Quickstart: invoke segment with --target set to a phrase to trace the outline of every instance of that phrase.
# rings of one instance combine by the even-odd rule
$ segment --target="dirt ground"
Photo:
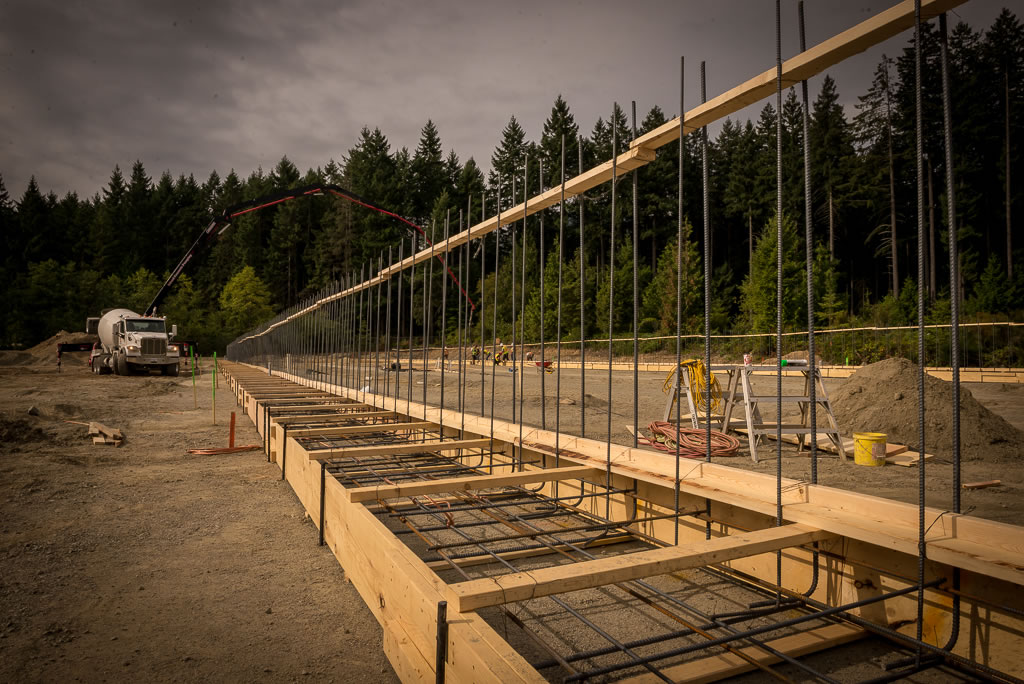
[[[186,449],[225,446],[234,399],[226,390],[217,395],[217,426],[212,426],[211,374],[198,377],[198,410],[194,409],[190,378],[93,376],[81,361],[66,357],[63,373],[23,352],[0,352],[0,657],[0,682],[106,681],[398,681],[381,650],[381,630],[328,549],[316,545],[316,531],[292,493],[260,451],[214,456],[189,456]],[[85,427],[68,421],[97,421],[123,430],[128,438],[120,448],[93,445]],[[249,420],[238,414],[236,444],[261,443]]]
[[[962,491],[962,511],[990,519],[1024,526],[1024,469],[1024,442],[1017,441],[1024,426],[1024,384],[962,383],[989,414],[985,426],[1010,424],[1014,439],[1000,442],[998,450],[965,444],[961,468],[962,483],[1000,479],[1002,486]],[[541,374],[529,369],[513,403],[513,377],[507,367],[472,365],[462,379],[467,412],[490,416],[493,377],[495,419],[512,420],[514,410],[527,424],[541,425]],[[633,373],[614,371],[609,385],[608,371],[588,370],[585,379],[585,436],[600,440],[607,439],[611,413],[611,438],[615,443],[632,444],[634,439],[627,427],[633,425]],[[918,504],[918,467],[867,467],[854,465],[852,452],[844,462],[835,455],[819,450],[818,483]],[[544,405],[545,427],[580,435],[581,409],[581,375],[579,369],[563,369],[559,393],[557,373],[544,375]],[[926,452],[936,454],[926,465],[926,504],[945,509],[951,509],[953,468],[947,446],[926,441]],[[663,393],[664,373],[645,372],[638,374],[638,422],[641,427],[664,417],[667,395]],[[427,402],[437,404],[441,401],[441,371],[431,369],[424,378],[422,371],[398,373],[401,397],[407,396],[411,379],[413,401],[422,401],[425,381]],[[776,443],[772,440],[758,447],[759,463],[753,463],[744,437],[738,455],[716,461],[724,464],[774,474],[776,470]],[[796,446],[783,444],[783,476],[809,480],[811,468],[808,451],[798,452]],[[459,373],[452,369],[444,373],[444,405],[456,410],[459,404]],[[867,390],[880,407],[893,403],[894,388],[885,384]],[[879,431],[879,426],[852,419],[839,424],[846,438],[856,431]],[[770,394],[775,392],[775,377],[756,375],[752,377],[755,394]],[[946,423],[950,414],[940,403],[926,401],[928,420]],[[803,386],[802,378],[784,377],[783,394],[801,394]],[[394,373],[379,372],[375,381],[383,393],[387,374],[389,392],[394,393]],[[846,379],[824,379],[831,397],[842,391]],[[963,434],[974,428],[971,420],[980,413],[964,411],[962,421]],[[916,390],[905,390],[904,403],[916,402]],[[796,416],[796,409],[786,405],[783,416]],[[375,380],[371,370],[364,379],[371,386]],[[774,411],[767,411],[762,418],[772,420]],[[607,410],[611,386],[611,411]],[[819,412],[819,424],[826,424]],[[1000,440],[1007,435],[992,435]]]

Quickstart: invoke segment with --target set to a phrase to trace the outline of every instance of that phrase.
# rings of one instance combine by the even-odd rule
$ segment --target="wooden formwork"
[[[449,602],[446,672],[449,681],[540,681],[542,676],[476,613],[480,608],[708,565],[775,582],[777,551],[781,551],[784,590],[806,592],[813,573],[811,542],[822,552],[817,566],[821,577],[811,598],[832,607],[916,587],[918,507],[790,479],[782,480],[784,527],[775,527],[776,482],[774,477],[706,462],[684,462],[678,489],[680,510],[701,510],[710,502],[709,517],[657,517],[676,510],[675,462],[667,455],[613,445],[608,469],[605,443],[560,434],[557,455],[554,432],[525,427],[497,421],[476,417],[398,399],[396,413],[408,422],[388,425],[409,430],[433,427],[446,435],[446,443],[419,443],[408,450],[437,449],[456,457],[459,451],[489,444],[494,451],[509,454],[521,447],[530,470],[519,472],[509,457],[507,468],[487,474],[402,485],[347,489],[331,477],[323,478],[322,452],[307,453],[300,439],[311,434],[345,434],[328,423],[304,433],[269,420],[269,449],[288,454],[283,475],[315,522],[321,524],[323,537],[384,629],[384,649],[403,681],[420,681],[434,678],[438,601]],[[611,499],[610,519],[651,518],[635,526],[636,532],[664,542],[664,548],[489,579],[448,584],[376,518],[371,508],[380,500],[417,494],[440,494],[525,482],[542,484],[544,493],[561,486],[563,495],[605,484],[636,492]],[[953,652],[974,662],[1020,676],[1024,671],[1021,587],[1024,583],[1024,528],[929,508],[924,511],[928,526],[926,580],[946,579],[942,586],[925,592],[924,640],[939,647],[946,642],[952,622],[949,580],[955,567],[960,570],[960,637]],[[882,626],[905,625],[904,632],[913,636],[918,608],[914,592],[852,610],[856,616]],[[268,429],[248,387],[267,378],[265,371],[227,362],[222,367],[239,402],[262,432]],[[826,631],[777,638],[779,648],[798,655],[860,637],[863,631],[841,624]],[[674,669],[673,678],[729,676],[752,666],[737,655],[727,654]],[[333,386],[336,396],[379,409],[366,414],[395,414],[396,399]],[[310,382],[297,377],[275,377],[274,385],[295,389]],[[330,458],[382,450],[359,447],[330,451]],[[590,499],[590,512],[601,517],[607,512],[598,499]],[[714,521],[712,540],[705,541],[706,518]]]

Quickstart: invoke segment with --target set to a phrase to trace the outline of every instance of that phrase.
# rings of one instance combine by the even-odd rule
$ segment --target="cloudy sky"
[[[150,175],[192,173],[201,181],[215,168],[222,176],[233,168],[243,177],[259,166],[269,170],[285,154],[303,170],[343,158],[363,126],[380,127],[393,146],[414,149],[427,118],[437,123],[446,152],[454,148],[464,162],[471,155],[486,168],[503,126],[514,114],[535,140],[557,94],[562,93],[585,132],[618,101],[626,108],[636,99],[639,118],[655,103],[671,115],[678,113],[679,56],[686,56],[686,108],[698,102],[699,61],[707,60],[709,98],[774,64],[774,2],[750,0],[628,1],[498,0],[414,2],[387,0],[313,0],[305,2],[54,0],[0,0],[0,174],[13,198],[19,198],[33,173],[42,189],[90,196],[104,186],[115,164],[127,169],[140,158]],[[808,44],[813,45],[893,4],[884,0],[813,0],[807,3]],[[895,55],[908,40],[906,33],[831,70],[849,110],[866,87],[882,52]],[[971,0],[954,15],[978,29],[989,27],[1004,1]],[[783,58],[797,53],[796,0],[784,0]],[[740,116],[756,117],[758,106]]]

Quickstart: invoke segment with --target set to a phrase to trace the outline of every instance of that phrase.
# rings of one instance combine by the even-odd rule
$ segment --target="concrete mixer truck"
[[[112,372],[122,376],[138,372],[145,373],[152,369],[159,369],[163,375],[177,376],[180,356],[179,345],[172,342],[177,333],[177,325],[173,326],[168,334],[165,317],[142,316],[128,309],[119,308],[105,311],[101,317],[87,318],[86,329],[87,334],[98,334],[99,340],[92,351],[90,362],[93,372],[99,374]]]

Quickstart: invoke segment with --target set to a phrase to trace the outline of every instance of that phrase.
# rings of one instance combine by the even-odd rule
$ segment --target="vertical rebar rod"
[[[817,461],[818,457],[817,408],[816,390],[818,375],[816,359],[815,330],[815,300],[813,286],[814,241],[812,212],[808,88],[807,80],[802,80],[801,85],[804,177],[806,274],[807,293],[808,345],[808,407],[810,427],[810,480],[812,484],[818,483]],[[819,577],[819,558],[817,542],[815,543],[811,561],[812,565],[812,574],[811,583],[805,595],[812,595],[817,588]],[[806,51],[806,42],[804,2],[800,0],[798,4],[798,24],[801,54]]]
[[[633,316],[632,315],[633,357],[633,426],[632,435],[634,448],[638,448],[639,428],[639,408],[638,404],[639,386],[639,356],[638,333],[639,290],[638,285],[638,251],[639,247],[638,238],[639,227],[638,222],[638,169],[633,169],[632,174],[632,259],[633,263],[632,274]],[[632,139],[637,140],[637,128],[636,102],[634,99],[631,103],[632,127]]]
[[[523,420],[526,367],[525,362],[526,357],[525,344],[525,329],[526,269],[527,263],[526,259],[528,232],[527,212],[529,192],[528,171],[528,163],[524,163],[523,193],[524,199],[524,213],[521,243],[521,277],[520,300],[520,330],[521,350],[520,375],[514,382],[518,381],[520,385],[519,404],[519,436],[520,440],[518,456],[519,461],[518,468],[522,469],[523,462],[522,449],[523,431]]]
[[[539,214],[539,245],[538,252],[540,299],[540,324],[539,328],[540,340],[540,355],[541,371],[540,375],[541,385],[540,399],[541,411],[541,429],[547,429],[546,416],[546,377],[547,373],[545,341],[545,239],[544,213],[542,210]],[[544,172],[543,159],[538,159],[538,194],[544,194]]]
[[[482,419],[486,415],[485,402],[486,367],[485,342],[485,292],[486,256],[486,234],[481,235],[480,250],[481,260],[480,265],[481,269],[480,276],[480,355],[481,368],[480,385],[480,415]],[[486,220],[486,210],[485,205],[486,193],[481,194],[481,222]]]
[[[606,431],[606,509],[605,518],[610,520],[611,460],[612,428],[612,401],[613,379],[612,367],[613,359],[614,291],[615,239],[616,215],[617,153],[617,132],[615,112],[618,108],[616,102],[613,107],[612,122],[612,161],[610,238],[608,324],[608,387],[607,391],[608,403]]]
[[[924,252],[925,238],[924,215],[922,99],[921,0],[915,0],[914,53],[915,79],[915,147],[917,228],[918,290],[917,304],[918,352],[917,384],[918,394],[918,450],[922,457],[918,464],[918,583],[916,639],[921,641],[923,633],[924,605],[924,582],[926,551],[925,503],[926,469],[923,456],[926,452],[924,374],[925,335],[924,308]],[[923,652],[919,645],[915,653],[919,665]]]
[[[413,314],[414,302],[415,264],[415,259],[413,259],[410,269],[409,288],[409,332],[408,347],[409,353],[408,357],[409,361],[408,375],[407,409],[411,404],[412,395],[413,389],[413,328],[414,318]],[[416,235],[412,234],[412,245],[410,251],[410,256],[414,257],[416,253]]]
[[[776,242],[777,252],[776,269],[776,458],[776,525],[781,526],[783,521],[782,506],[782,339],[782,271],[783,237],[782,193],[782,81],[781,34],[781,13],[780,0],[776,0],[775,7],[776,41],[776,168],[777,177],[776,190]],[[781,603],[782,567],[782,553],[777,551],[777,584],[780,588],[776,595],[776,601]]]
[[[501,216],[501,180],[500,173],[498,178],[497,199],[496,228],[494,232],[495,238],[494,275],[492,319],[492,333],[495,337],[492,354],[491,375],[490,437],[491,442],[489,450],[493,454],[494,423],[496,380],[496,370],[498,361],[497,330],[498,286],[498,275],[500,263],[500,238]]]
[[[435,660],[435,680],[436,684],[443,684],[446,680],[446,667],[448,635],[447,606],[447,601],[439,601],[437,605],[436,649]]]
[[[941,63],[944,146],[945,159],[950,271],[950,297],[951,317],[950,334],[952,379],[952,444],[953,464],[952,497],[954,513],[961,514],[961,452],[960,429],[960,377],[959,354],[960,341],[959,290],[959,260],[958,237],[956,233],[956,187],[954,181],[953,149],[950,92],[948,60],[947,16],[944,12],[940,17]],[[945,646],[946,650],[952,650],[958,639],[960,624],[960,598],[958,592],[960,588],[960,568],[954,568],[952,580],[954,592],[950,638]]]
[[[362,391],[365,374],[363,366],[363,352],[366,335],[364,331],[364,323],[366,319],[363,308],[366,292],[365,287],[359,291],[359,300],[358,309],[355,322],[357,327],[358,338],[357,351],[357,388],[362,394],[362,401],[365,401],[365,392]],[[360,284],[366,281],[366,263],[361,266],[360,273]]]
[[[450,208],[446,208],[444,235],[445,246],[443,254],[443,268],[441,274],[441,287],[442,291],[441,304],[441,366],[439,423],[442,425],[441,436],[442,441],[444,437],[443,424],[443,418],[445,402],[446,374],[446,368],[448,359],[446,339],[447,333],[446,323],[447,303],[446,296],[448,287],[445,272],[448,268],[448,249],[447,240],[449,235],[450,221]]]
[[[511,222],[510,226],[512,247],[511,268],[511,303],[512,321],[511,332],[512,338],[511,342],[512,356],[512,422],[516,423],[517,411],[517,376],[515,372],[516,368],[516,322],[517,318],[516,299],[516,222]],[[513,173],[511,196],[513,205],[516,195],[516,179]],[[528,156],[524,154],[524,166],[528,165]],[[518,449],[521,453],[521,444]],[[524,220],[526,213],[524,210]]]
[[[812,485],[818,482],[817,404],[816,396],[817,376],[815,333],[815,300],[813,284],[814,241],[812,199],[808,83],[805,79],[801,82],[802,100],[802,121],[803,143],[805,232],[807,303],[809,401],[808,405],[810,426],[810,478]],[[801,53],[806,51],[804,1],[798,2],[798,22]],[[817,563],[813,570],[817,571]]]
[[[434,253],[436,238],[436,223],[432,221],[431,226],[431,232],[433,237],[430,241],[430,256],[424,289],[423,325],[423,406],[427,407],[428,377],[428,345],[431,337],[432,299],[433,281]]]
[[[458,297],[457,318],[458,365],[457,372],[457,405],[459,413],[463,414],[464,410],[463,403],[463,346],[464,342],[463,337],[463,305],[466,297]],[[458,248],[458,265],[459,283],[465,282],[463,270],[463,250]],[[459,211],[459,232],[461,233],[463,229],[463,217],[462,208]]]
[[[711,302],[712,245],[710,217],[709,180],[708,135],[706,125],[701,130],[702,195],[704,248],[704,326],[705,404],[705,461],[711,462],[712,387],[710,322]],[[706,87],[706,62],[702,60],[700,70],[701,103],[707,103]],[[705,527],[706,539],[711,539],[711,502],[706,497],[705,504],[707,519]],[[728,430],[723,418],[723,432]]]
[[[401,345],[400,341],[402,325],[401,327],[403,312],[403,293],[404,289],[403,285],[401,272],[398,273],[396,288],[398,292],[396,323],[396,347],[394,371],[395,372],[394,385],[395,390],[394,397],[394,409],[397,414],[398,408],[398,403],[401,387],[400,382],[402,377],[400,373],[401,365]],[[399,247],[398,260],[401,264],[404,259],[404,240],[399,240]]]
[[[563,131],[561,138],[561,169],[559,215],[558,254],[558,281],[556,327],[556,366],[555,443],[555,467],[560,467],[560,417],[561,395],[561,348],[562,326],[562,297],[563,277],[564,245],[565,183],[565,136]],[[554,497],[558,497],[559,484],[556,479],[553,489]]]
[[[577,197],[579,212],[579,248],[578,255],[580,318],[579,324],[580,334],[580,436],[585,437],[586,396],[585,387],[586,372],[585,363],[585,269],[586,262],[584,255],[584,213],[585,193],[581,191]],[[578,145],[578,171],[581,176],[583,172],[583,156],[584,140],[583,136],[579,136]]]
[[[675,423],[678,431],[681,427],[681,398],[677,392],[681,381],[682,347],[681,327],[682,311],[682,259],[684,232],[684,164],[685,131],[684,122],[685,115],[684,98],[685,59],[681,55],[680,60],[679,105],[680,103],[677,177],[678,183],[677,208],[676,283],[676,359],[675,366],[676,382]],[[679,515],[681,476],[680,452],[681,441],[677,432],[675,455],[674,510]],[[679,522],[677,517],[674,524],[674,545],[679,543]]]
[[[390,360],[391,356],[391,323],[392,311],[391,307],[392,303],[392,282],[394,277],[389,268],[389,275],[387,283],[387,293],[385,337],[385,383],[384,396],[390,395],[391,381],[391,364]],[[393,246],[389,245],[388,252],[388,259],[389,267],[393,266]]]
[[[381,296],[383,287],[383,283],[378,280],[376,287],[377,292],[376,309],[374,314],[375,326],[375,339],[374,370],[373,374],[374,382],[374,395],[380,394],[379,382],[380,362],[380,346],[381,336],[380,332],[381,326],[380,316],[381,310]],[[383,271],[383,252],[378,256],[378,275]]]

